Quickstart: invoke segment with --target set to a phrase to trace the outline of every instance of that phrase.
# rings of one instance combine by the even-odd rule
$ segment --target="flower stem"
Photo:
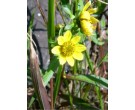
[[[55,0],[49,0],[48,3],[48,40],[54,40],[55,38]],[[53,109],[53,78],[51,78],[50,83],[51,97],[51,109]],[[50,59],[50,61],[52,57],[51,50],[51,44],[48,42],[49,51]]]
[[[49,0],[48,3],[48,39],[53,40],[55,39],[55,0]],[[51,45],[48,41],[49,50],[50,56],[51,54],[51,50],[50,52],[51,48]],[[51,59],[51,56],[50,57]]]
[[[67,87],[69,95],[69,99],[71,107],[73,108],[73,99],[71,94],[69,88],[68,84],[67,79],[64,79],[64,81]]]
[[[87,51],[85,51],[85,56],[89,66],[91,73],[93,72],[93,65],[91,59],[90,59]]]

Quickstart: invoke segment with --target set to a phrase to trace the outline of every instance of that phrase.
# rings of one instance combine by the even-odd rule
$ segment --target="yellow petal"
[[[80,52],[74,52],[73,57],[78,60],[83,60],[83,54]]]
[[[70,40],[72,36],[71,30],[70,32],[69,30],[65,32],[64,35],[64,41],[66,42]]]
[[[91,36],[93,32],[93,26],[90,22],[85,20],[81,20],[80,25],[81,23],[81,28],[83,32],[86,36]]]
[[[90,17],[90,21],[93,25],[94,24],[98,22],[99,22],[99,20],[92,16]]]
[[[54,54],[59,55],[60,53],[60,46],[54,46],[56,47],[52,48],[51,52]]]
[[[80,20],[90,20],[90,15],[88,11],[83,11],[80,16]]]
[[[80,36],[76,36],[72,38],[71,41],[73,44],[77,44],[80,40]]]
[[[86,47],[84,45],[80,44],[76,44],[75,47],[75,52],[81,52],[86,50]]]
[[[88,10],[89,14],[92,14],[97,12],[97,8],[92,8]]]
[[[62,56],[59,56],[59,61],[61,65],[62,65],[66,63],[66,58]]]
[[[91,1],[87,2],[82,11],[86,11],[91,4]]]
[[[63,45],[64,41],[64,37],[62,36],[60,36],[57,38],[58,42],[59,45]]]
[[[66,59],[68,63],[70,66],[74,66],[74,60],[72,56],[68,57],[66,57]]]

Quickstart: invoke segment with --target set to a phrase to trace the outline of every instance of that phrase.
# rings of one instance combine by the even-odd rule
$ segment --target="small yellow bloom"
[[[76,36],[72,38],[70,37],[72,37],[72,33],[70,31],[66,31],[64,34],[64,36],[59,36],[57,40],[58,40],[58,46],[55,46],[51,51],[51,52],[59,57],[59,61],[61,65],[65,64],[66,62],[67,61],[70,66],[73,66],[74,64],[74,59],[79,60],[83,60],[83,56],[82,52],[86,50],[86,47],[83,45],[78,43],[80,40],[80,36]]]
[[[97,8],[93,8],[87,9],[91,6],[91,2],[90,1],[88,2],[87,3],[84,7],[80,15],[80,23],[82,30],[83,31],[85,35],[90,36],[92,35],[93,31],[94,29],[95,31],[95,24],[100,21],[98,21],[98,20],[91,15],[92,14],[97,12]]]

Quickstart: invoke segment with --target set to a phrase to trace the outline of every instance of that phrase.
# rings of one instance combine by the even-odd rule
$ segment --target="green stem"
[[[75,0],[75,14],[77,12],[78,8],[78,0]]]
[[[48,0],[48,39],[53,40],[55,39],[55,0]],[[51,43],[50,45],[48,41],[49,50],[50,56],[51,59]]]
[[[92,61],[91,60],[89,56],[87,51],[85,51],[85,56],[89,66],[91,73],[92,73],[94,68],[93,67]]]
[[[104,110],[104,101],[102,97],[104,96],[102,95],[99,87],[95,87],[96,92],[98,97],[101,109],[102,110]]]
[[[48,3],[48,40],[54,40],[55,38],[55,0],[49,0]],[[53,109],[53,79],[52,77],[50,83],[51,97],[51,109]],[[51,45],[48,41],[49,52],[50,58],[50,60],[52,60]]]
[[[56,78],[56,83],[54,89],[54,94],[53,97],[54,95],[53,101],[54,99],[54,108],[55,106],[56,98],[57,98],[60,86],[61,78],[62,78],[62,74],[64,70],[64,66],[60,65],[58,69],[58,70]]]
[[[73,68],[73,74],[75,75],[77,72],[77,67],[76,69],[77,65],[77,61],[76,60]],[[72,92],[73,97],[75,93],[75,81],[73,79],[73,83]]]
[[[69,99],[71,107],[73,108],[73,99],[69,89],[68,83],[66,79],[64,79],[64,81],[67,87],[69,95]]]

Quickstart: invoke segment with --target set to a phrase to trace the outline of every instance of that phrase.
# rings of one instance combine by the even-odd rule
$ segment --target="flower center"
[[[75,47],[74,49],[74,44],[72,42],[68,41],[69,42],[65,42],[61,47],[60,50],[62,55],[66,57],[69,56],[70,56],[74,53]]]

